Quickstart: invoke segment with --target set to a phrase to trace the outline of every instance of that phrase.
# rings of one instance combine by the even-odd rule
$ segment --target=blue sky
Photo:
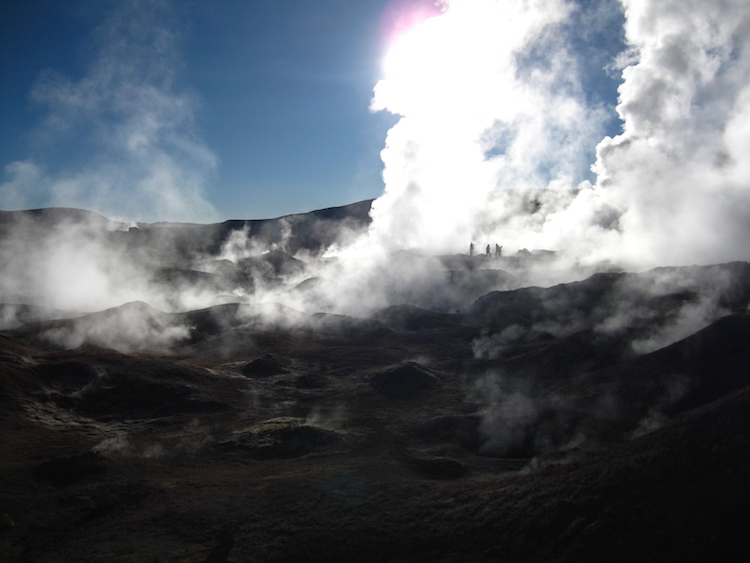
[[[194,103],[194,131],[218,160],[206,183],[206,196],[221,217],[267,217],[342,204],[378,196],[382,191],[380,152],[393,116],[368,111],[373,86],[377,81],[382,50],[381,25],[387,1],[296,0],[284,3],[272,0],[179,2],[161,12],[168,27],[179,33],[177,74],[172,92],[189,94]],[[92,34],[123,2],[80,0],[4,0],[2,10],[0,79],[2,83],[0,165],[32,158],[49,174],[55,174],[86,151],[80,138],[56,138],[54,143],[44,143],[44,122],[51,110],[30,95],[41,74],[50,69],[74,80],[85,73],[92,57]],[[38,195],[28,194],[21,202],[34,207],[51,204],[42,189]]]
[[[60,205],[85,207],[138,220],[213,220],[272,217],[379,197],[383,190],[381,154],[387,131],[397,120],[387,112],[372,113],[369,108],[385,48],[385,38],[398,16],[432,3],[428,0],[247,0],[184,0],[3,0],[0,35],[2,99],[0,106],[0,166],[5,167],[5,195],[0,205],[4,209]],[[585,74],[591,95],[608,101],[612,117],[610,132],[618,132],[614,109],[617,82],[601,70],[623,45],[609,23],[579,37],[590,50],[585,58],[597,71]],[[145,195],[161,189],[159,181],[167,187],[156,205]],[[581,19],[594,13],[597,2],[584,1]]]
[[[395,122],[392,116],[368,111],[372,88],[378,77],[380,52],[379,21],[386,2],[379,0],[360,2],[306,0],[282,3],[270,0],[256,2],[220,3],[195,8],[187,57],[191,67],[191,83],[205,97],[205,140],[221,157],[220,171],[222,190],[230,190],[236,199],[228,209],[244,209],[256,216],[269,216],[336,205],[378,196],[382,191],[380,152],[387,129]]]

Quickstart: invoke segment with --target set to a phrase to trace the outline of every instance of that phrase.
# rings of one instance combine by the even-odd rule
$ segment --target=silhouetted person
[[[490,252],[490,246],[489,243],[486,247],[486,257],[490,257],[491,253]]]
[[[496,244],[495,247],[495,257],[500,257],[502,254],[502,246],[500,246]]]
[[[472,241],[470,244],[470,249],[469,247],[470,252],[470,256],[473,256],[474,250],[474,244]]]

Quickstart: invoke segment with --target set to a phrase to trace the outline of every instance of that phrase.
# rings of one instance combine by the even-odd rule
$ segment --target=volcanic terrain
[[[358,316],[333,307],[323,264],[337,266],[326,250],[367,229],[370,201],[268,221],[232,221],[215,225],[124,225],[86,211],[56,209],[0,213],[3,269],[0,346],[0,552],[2,561],[276,562],[287,561],[734,561],[743,558],[750,517],[750,264],[742,262],[625,272],[610,265],[560,283],[528,285],[532,274],[555,269],[555,252],[526,252],[496,257],[458,255],[429,257],[410,251],[389,258],[389,281],[418,269],[437,272],[428,286],[394,290],[394,297]],[[92,295],[103,283],[109,293],[136,297],[93,309],[73,289],[83,284]],[[62,255],[76,268],[59,277],[45,266]],[[90,268],[79,254],[94,254],[102,269]]]

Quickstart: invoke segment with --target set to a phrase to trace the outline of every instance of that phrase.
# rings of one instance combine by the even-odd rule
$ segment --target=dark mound
[[[316,374],[303,374],[294,381],[295,386],[300,389],[317,389],[325,387],[329,383],[326,378]]]
[[[516,277],[502,270],[488,269],[476,269],[472,266],[467,269],[450,270],[448,273],[448,281],[454,287],[459,288],[466,299],[471,299],[486,294],[487,292],[499,289],[509,289],[517,283]]]
[[[15,211],[0,211],[0,229],[15,228],[34,225],[40,229],[51,229],[73,225],[87,225],[93,228],[103,230],[113,230],[121,227],[122,223],[111,220],[95,212],[81,209],[69,208],[43,208],[38,209]]]
[[[440,387],[440,382],[438,378],[427,371],[416,362],[406,362],[406,363],[376,374],[370,377],[370,385],[378,392],[389,397],[400,399],[407,399],[416,397],[427,391]]]
[[[432,479],[457,479],[466,476],[468,472],[467,466],[463,463],[454,459],[443,457],[433,457],[409,456],[404,461],[405,465],[417,473],[425,477]]]
[[[125,380],[112,382],[105,380],[100,384],[84,390],[73,402],[73,407],[79,414],[100,420],[129,420],[159,418],[181,413],[193,414],[203,412],[214,412],[227,406],[217,401],[203,398],[194,390],[188,386],[151,380],[146,378],[129,378]],[[63,404],[69,404],[66,400]]]
[[[394,330],[413,332],[452,329],[461,324],[462,318],[460,315],[442,313],[438,313],[409,305],[396,305],[388,307],[377,312],[375,317],[385,325]]]
[[[242,367],[241,372],[245,377],[254,378],[261,378],[270,377],[286,373],[287,369],[283,362],[275,356],[269,354],[254,360],[246,364]]]
[[[167,284],[173,289],[179,291],[185,291],[194,288],[214,291],[217,292],[229,292],[233,287],[226,278],[214,273],[185,268],[169,267],[171,268],[162,268],[154,272],[153,281],[160,284]]]
[[[633,420],[646,416],[647,411],[656,409],[660,412],[672,415],[709,403],[724,395],[750,384],[750,371],[746,368],[750,363],[750,315],[742,314],[724,317],[685,339],[646,355],[612,365],[581,377],[579,385],[589,389],[608,390],[610,397],[617,398],[619,415],[623,419]]]
[[[262,263],[267,265],[270,272],[275,276],[288,276],[301,274],[306,268],[305,263],[280,250],[273,250],[255,259],[256,264]]]
[[[32,323],[21,327],[19,331],[29,343],[37,343],[62,349],[73,349],[88,345],[124,351],[147,349],[165,349],[187,340],[188,332],[186,327],[181,327],[177,321],[179,316],[165,313],[143,302],[130,302],[119,306],[73,318],[69,318]]]
[[[104,373],[99,366],[79,360],[62,360],[45,363],[35,369],[43,383],[51,386],[62,393],[72,393],[79,392],[100,378]]]
[[[45,320],[76,316],[79,316],[73,313],[51,308],[34,306],[25,304],[16,304],[0,303],[0,329],[5,330],[19,327],[25,324],[37,322]]]
[[[360,319],[343,315],[338,315],[319,313],[315,313],[310,320],[309,326],[312,331],[328,335],[354,337],[370,337],[374,338],[383,337],[389,335],[392,331],[380,322],[372,319]]]
[[[299,293],[304,294],[308,292],[312,291],[322,286],[326,281],[319,277],[312,277],[306,279],[302,281],[288,291],[295,293]]]
[[[103,422],[140,420],[161,418],[177,414],[191,414],[217,412],[226,408],[227,404],[198,389],[211,382],[203,370],[168,362],[133,362],[124,357],[102,354],[84,359],[67,358],[57,359],[39,364],[28,370],[37,375],[42,388],[35,391],[35,395],[47,402],[85,417]]]
[[[474,453],[479,452],[481,443],[478,428],[481,420],[479,416],[472,415],[459,416],[458,415],[436,417],[416,425],[412,432],[417,439],[427,444],[452,444]]]
[[[539,323],[553,323],[566,329],[567,333],[593,328],[609,319],[614,319],[626,312],[628,327],[646,327],[675,317],[685,305],[698,303],[701,295],[710,290],[718,304],[734,312],[742,312],[747,308],[750,297],[750,264],[734,262],[715,266],[655,269],[641,274],[617,273],[597,273],[582,281],[557,285],[549,288],[528,287],[510,291],[493,291],[481,297],[463,311],[467,322],[493,330],[498,330],[514,325],[529,327]]]
[[[333,244],[342,242],[353,232],[360,232],[367,228],[371,220],[369,214],[373,200],[365,200],[354,204],[317,210],[308,213],[288,215],[274,219],[256,220],[230,220],[215,226],[220,240],[226,240],[232,232],[248,228],[252,240],[258,244],[268,247],[283,245],[284,250],[292,255],[302,250],[318,253],[323,251]]]
[[[266,421],[247,431],[241,433],[227,441],[218,444],[218,449],[229,452],[241,452],[251,458],[259,460],[268,459],[281,459],[294,458],[306,455],[321,447],[332,445],[340,440],[340,436],[334,431],[306,424],[302,420],[296,419],[283,418]]]
[[[62,456],[43,462],[33,469],[34,478],[51,482],[57,486],[63,486],[75,483],[90,476],[102,473],[107,469],[106,461],[100,453],[89,451],[78,454],[70,454]]]
[[[241,326],[243,322],[239,317],[240,305],[237,303],[228,303],[226,304],[189,312],[175,316],[176,321],[180,324],[190,327],[190,343],[195,343]]]

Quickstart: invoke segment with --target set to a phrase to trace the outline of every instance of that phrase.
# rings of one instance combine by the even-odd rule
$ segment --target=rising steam
[[[383,155],[386,192],[374,205],[372,236],[388,248],[420,247],[440,252],[463,250],[471,240],[503,241],[506,248],[548,248],[567,252],[580,260],[615,260],[630,266],[711,262],[749,258],[750,170],[747,159],[750,131],[750,5],[742,0],[679,2],[623,0],[627,48],[613,63],[621,68],[618,111],[623,133],[602,138],[609,117],[601,103],[584,92],[587,51],[573,50],[591,30],[572,30],[570,22],[593,9],[588,2],[495,0],[451,0],[443,14],[424,23],[394,45],[384,63],[384,77],[376,88],[372,106],[403,116],[389,133]],[[590,164],[597,176],[590,181],[585,170]]]
[[[92,56],[81,76],[69,77],[52,70],[42,72],[29,95],[33,103],[46,114],[35,134],[38,156],[48,161],[42,164],[37,157],[9,164],[5,168],[8,180],[0,186],[0,201],[5,208],[27,208],[41,201],[48,205],[92,209],[112,217],[159,221],[211,220],[218,214],[202,194],[215,169],[218,159],[197,135],[194,120],[197,104],[196,97],[179,84],[183,64],[180,52],[180,27],[168,3],[134,0],[121,3],[96,30],[92,44]],[[89,148],[84,155],[65,154],[70,140],[82,140]],[[60,164],[50,170],[49,161]]]
[[[0,244],[7,274],[0,279],[5,300],[89,313],[137,300],[166,311],[185,311],[229,301],[279,302],[299,310],[364,316],[389,305],[404,303],[446,311],[463,307],[490,290],[581,279],[603,263],[636,270],[661,265],[703,264],[750,258],[750,6],[745,0],[700,1],[610,0],[449,0],[428,19],[393,38],[372,101],[372,108],[402,116],[389,132],[383,152],[385,193],[373,203],[369,232],[337,241],[321,261],[304,255],[305,267],[280,275],[273,264],[254,261],[265,250],[283,250],[291,230],[271,246],[258,245],[250,229],[232,231],[217,254],[166,263],[159,247],[152,256],[99,240],[84,230],[62,230],[37,241],[20,231]],[[180,83],[179,29],[168,3],[126,1],[97,31],[93,58],[83,75],[75,79],[49,72],[39,78],[31,97],[48,112],[38,137],[58,146],[71,134],[90,139],[93,157],[49,172],[33,159],[8,165],[3,204],[17,207],[34,200],[34,191],[48,191],[55,205],[91,207],[109,214],[158,220],[201,220],[215,213],[201,192],[216,167],[216,158],[195,132],[196,101]],[[471,240],[480,248],[499,243],[507,256],[523,249],[557,251],[539,270],[514,280],[494,272],[469,292],[458,280],[463,266],[446,267],[445,255],[467,252]],[[217,281],[226,270],[239,281],[249,271],[263,271],[266,281],[250,280],[242,289]],[[173,282],[187,270],[203,284],[191,293]],[[708,305],[686,315],[700,324],[714,317]],[[603,92],[619,79],[619,104],[614,109]],[[148,278],[155,264],[164,270]]]

